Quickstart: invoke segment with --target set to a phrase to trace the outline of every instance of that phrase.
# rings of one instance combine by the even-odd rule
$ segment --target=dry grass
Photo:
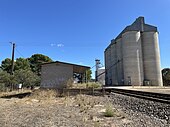
[[[36,89],[38,90],[34,90],[32,93],[29,98],[32,98],[40,100],[55,99],[58,95],[59,97],[59,94],[57,90],[49,89]]]
[[[55,90],[49,90],[37,89],[39,90],[34,90],[30,96],[22,99],[13,98],[11,99],[1,99],[0,97],[0,126],[5,127],[11,126],[14,127],[22,126],[33,127],[48,127],[55,126],[72,127],[76,126],[91,127],[108,127],[111,125],[107,122],[108,120],[103,116],[104,108],[105,110],[105,105],[108,101],[107,97],[96,96],[84,95],[80,95],[59,97],[57,97],[61,95]],[[108,122],[113,121],[115,117],[112,117],[110,121]]]
[[[61,95],[55,90],[44,90],[38,89],[40,90],[34,90],[30,96],[21,99],[15,98],[8,99],[0,98],[0,127],[61,127],[59,126],[66,127],[76,127],[74,126],[83,127],[114,127],[133,126],[135,123],[132,118],[134,118],[124,113],[120,106],[112,105],[112,98],[105,96],[98,96],[84,95],[80,94],[80,95],[71,96],[57,97]],[[110,117],[104,117],[108,115]],[[152,124],[148,124],[149,126]],[[139,119],[140,121],[140,116]]]
[[[31,92],[31,90],[25,89],[21,90],[17,91],[19,90],[14,90],[10,92],[0,92],[0,97],[4,96],[8,96],[17,94],[24,93]]]
[[[94,107],[94,105],[101,103],[93,98],[89,98],[88,96],[88,99],[86,95],[77,95],[75,99],[78,106],[79,106],[80,110],[80,112],[85,112],[90,109]]]
[[[81,83],[73,84],[72,88],[101,88],[101,84],[96,82],[89,82],[87,83]]]
[[[72,78],[68,80],[66,84],[66,88],[72,88],[73,86],[73,79]]]

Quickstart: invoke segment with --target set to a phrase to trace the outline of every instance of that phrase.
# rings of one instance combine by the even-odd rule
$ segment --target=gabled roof
[[[54,61],[56,62],[50,62],[41,64],[41,66],[51,64],[58,64],[56,65],[64,64],[73,66],[73,72],[76,73],[83,73],[87,70],[91,68],[88,66],[81,65],[75,64],[64,62],[58,61]]]

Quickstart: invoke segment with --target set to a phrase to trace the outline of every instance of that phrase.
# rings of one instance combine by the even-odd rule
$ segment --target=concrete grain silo
[[[116,53],[117,55],[116,51],[115,42],[113,39],[111,42],[111,63],[115,63],[117,60],[117,56]],[[117,79],[117,67],[116,66],[112,66],[110,70],[112,71],[112,84],[118,84]]]
[[[122,36],[123,44],[123,60],[124,76],[124,83],[130,85],[141,85],[142,81],[142,75],[140,66],[140,62],[139,51],[141,42],[140,33],[139,31],[127,31],[129,32],[125,32]]]
[[[122,53],[122,38],[118,38],[116,41],[116,49],[117,59],[116,63],[117,61],[116,67],[117,65],[117,76],[118,84],[121,84],[122,82],[123,76],[124,78],[123,73],[123,68]]]
[[[159,45],[157,28],[154,26],[149,25],[144,23],[144,17],[138,17],[135,22],[125,28],[116,38],[111,41],[110,45],[106,48],[105,53],[106,76],[106,85],[136,85],[140,86],[143,85],[147,85],[162,86],[162,79],[160,67],[160,58]]]
[[[147,31],[149,32],[143,32],[142,37],[143,35],[143,48],[142,46],[143,50],[143,57],[144,71],[145,75],[144,76],[145,81],[149,81],[149,84],[152,85],[157,85],[161,86],[162,84],[162,78],[159,78],[163,76],[161,75],[160,60],[159,46],[158,39],[158,32],[151,32]]]
[[[111,68],[111,46],[109,46],[105,51],[105,56],[106,60],[105,58],[106,68],[108,68],[106,71],[106,79],[105,79],[108,85],[109,83],[109,85],[112,84],[112,72],[110,66]]]

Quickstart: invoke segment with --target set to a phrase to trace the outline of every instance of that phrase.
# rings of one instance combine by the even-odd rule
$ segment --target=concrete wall
[[[139,58],[140,53],[139,50],[141,48],[139,44],[141,44],[140,33],[139,31],[129,31],[131,32],[127,32],[122,35],[123,47],[123,60],[124,76],[124,84],[127,85],[142,85],[143,79],[142,80],[143,71],[141,71],[140,64],[140,59],[142,58]]]
[[[97,74],[99,75],[98,78],[98,82],[103,85],[105,85],[105,69],[99,68]]]
[[[118,84],[117,77],[117,65],[113,65],[117,62],[117,55],[116,50],[116,46],[115,42],[112,42],[111,49],[111,61],[112,65],[111,69],[112,73],[112,84]]]
[[[105,84],[108,85],[108,73],[107,75],[108,71],[108,54],[107,56],[108,52],[108,48],[107,48],[104,53],[105,65],[106,70],[105,71]]]
[[[116,41],[116,51],[117,59],[116,63],[118,64],[116,64],[117,70],[117,79],[118,85],[121,85],[122,83],[123,78],[124,80],[123,67],[123,59],[122,44],[122,38],[118,38]]]
[[[42,65],[41,72],[41,87],[44,88],[61,88],[66,87],[66,84],[68,80],[73,78],[73,67],[72,65],[62,64],[52,63],[54,64],[48,64]]]
[[[144,68],[144,80],[148,80],[150,81],[150,85],[162,86],[163,85],[162,80],[162,76],[160,66],[160,55],[158,39],[158,33],[156,32],[143,32],[142,36],[143,40],[142,46],[143,50],[143,54]]]
[[[111,58],[111,46],[110,46],[105,50],[105,54],[106,68],[107,68],[106,72],[107,76],[105,78],[106,84],[107,84],[111,85],[112,83],[112,74],[111,63],[112,65]]]

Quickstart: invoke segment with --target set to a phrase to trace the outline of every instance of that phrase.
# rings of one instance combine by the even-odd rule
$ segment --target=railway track
[[[149,100],[163,103],[170,104],[170,94],[159,93],[151,92],[142,91],[134,90],[121,89],[117,88],[112,88],[108,87],[110,88],[105,87],[104,89],[106,89],[104,90],[112,93],[116,93],[125,95],[139,98],[144,99],[145,99]]]

